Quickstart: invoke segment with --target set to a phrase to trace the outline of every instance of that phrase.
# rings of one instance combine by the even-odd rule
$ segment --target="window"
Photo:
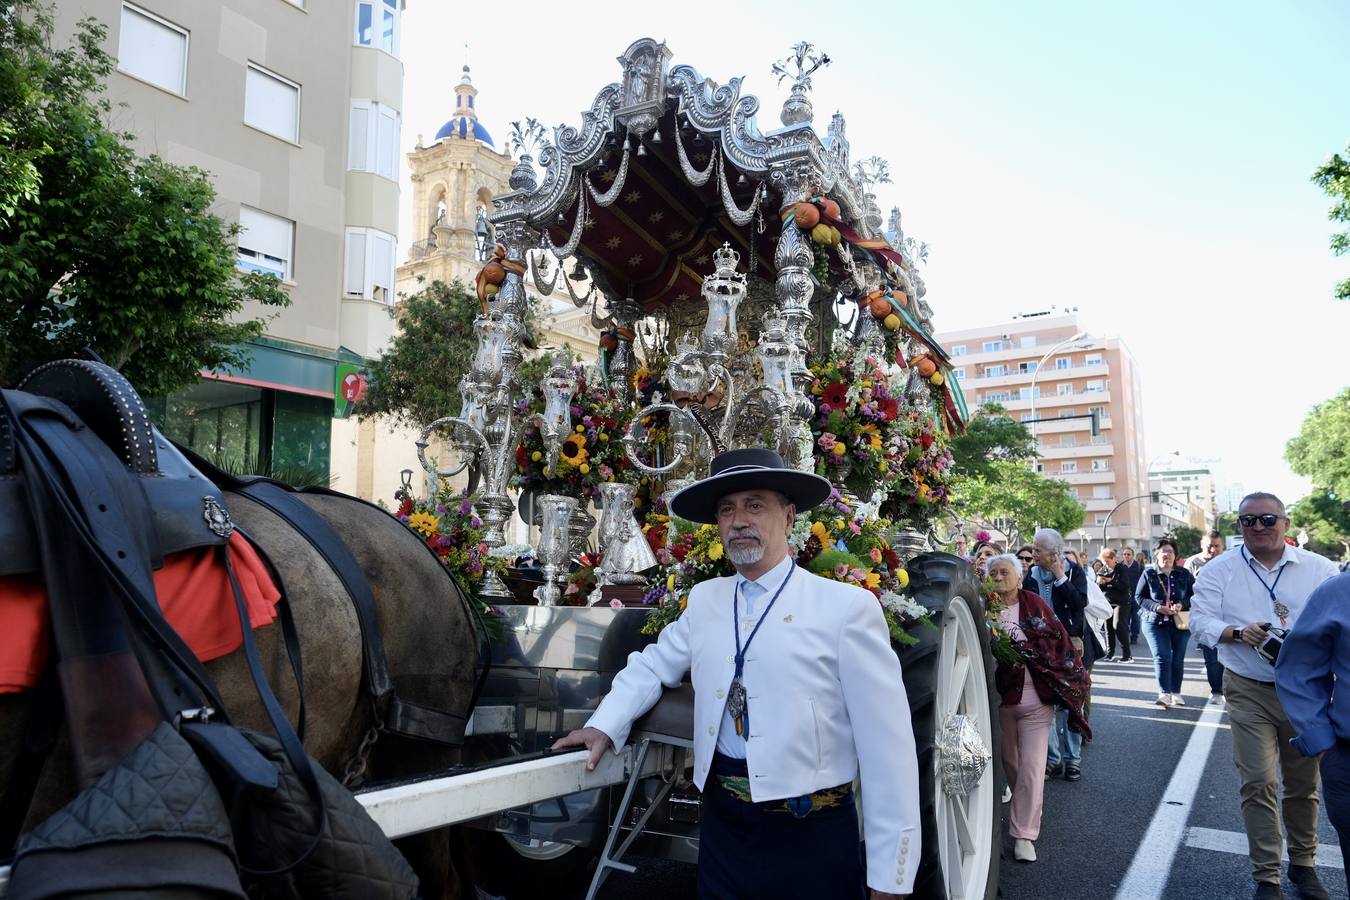
[[[1091,470],[1095,472],[1111,472],[1110,461],[1106,459],[1093,459],[1091,465]]]
[[[246,74],[245,108],[244,119],[246,124],[291,142],[298,143],[299,133],[300,93],[299,85],[250,62]]]
[[[1077,461],[1062,461],[1060,464],[1060,470],[1061,474],[1071,474],[1077,472]]]
[[[188,32],[163,19],[130,4],[123,3],[121,13],[118,52],[118,68],[125,73],[176,94],[185,97],[188,50]]]
[[[1075,411],[1071,408],[1067,408],[1059,411],[1058,417],[1062,419],[1069,418],[1074,418],[1076,415]]]
[[[358,297],[393,304],[394,298],[395,236],[374,229],[358,228],[347,228],[346,233],[346,269],[344,294],[349,297]]]
[[[242,229],[238,237],[238,268],[248,271],[258,271],[273,275],[282,280],[292,280],[292,264],[294,241],[294,221],[244,206],[240,210],[239,222]]]
[[[1044,473],[1044,464],[1037,462],[1035,465],[1035,471],[1039,473]]]
[[[1071,435],[1061,435],[1059,445],[1061,447],[1073,447],[1077,446],[1077,440],[1075,436]]]
[[[1162,516],[1156,514],[1151,516],[1153,526],[1162,526]]]
[[[1103,358],[1101,353],[1090,353],[1085,355],[1085,366],[1099,366],[1103,364]]]
[[[1089,408],[1089,415],[1096,414],[1101,421],[1107,420],[1107,415],[1106,408],[1102,406],[1093,406]]]
[[[1102,515],[1096,515],[1094,518],[1094,524],[1098,527],[1106,525],[1106,516]]]
[[[965,368],[963,367],[957,367],[952,369],[952,374],[956,379],[961,380],[966,377]]]
[[[995,352],[1003,350],[1003,341],[987,341],[983,343],[983,352]]]
[[[1109,485],[1095,485],[1092,490],[1092,499],[1111,499],[1111,489]]]
[[[1060,357],[1055,359],[1055,369],[1060,370],[1071,368],[1071,359],[1063,357]]]
[[[1030,413],[1026,413],[1021,415],[1021,422],[1025,423],[1032,422],[1036,417]]]
[[[1073,386],[1071,383],[1061,383],[1057,385],[1057,396],[1070,396],[1074,393]]]
[[[986,401],[999,403],[1008,402],[1010,398],[1008,391],[995,391],[986,395]]]
[[[960,356],[966,354],[966,349],[965,345],[954,345],[951,349],[951,356]]]
[[[399,113],[388,106],[377,102],[364,100],[353,100],[351,106],[351,123],[349,137],[349,170],[373,172],[390,179],[397,179],[400,120]]]
[[[400,39],[398,0],[358,0],[356,11],[356,24],[355,43],[361,46],[376,47],[396,56],[398,56]]]
[[[1033,361],[1031,362],[1023,362],[1019,363],[1018,368],[1019,373],[1027,374],[1028,373],[1033,373],[1037,371],[1038,363]]]
[[[984,377],[999,377],[1006,374],[1006,367],[1003,365],[994,365],[992,366],[987,366],[984,371]]]
[[[1086,384],[1086,392],[1093,393],[1105,392],[1105,381],[1098,379],[1096,380],[1089,380]]]
[[[1020,346],[1023,348],[1030,348],[1036,346],[1036,337],[1033,335],[1029,335],[1020,337]]]

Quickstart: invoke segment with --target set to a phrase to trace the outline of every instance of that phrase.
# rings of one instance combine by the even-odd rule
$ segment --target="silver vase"
[[[542,567],[544,584],[535,589],[535,596],[540,606],[555,606],[560,598],[559,582],[566,579],[569,554],[568,528],[571,517],[577,506],[577,498],[555,495],[542,495],[537,498],[541,520],[541,531],[538,551]]]
[[[597,592],[606,584],[640,585],[646,583],[646,578],[639,573],[656,566],[656,559],[635,516],[635,499],[638,485],[614,482],[607,482],[599,486],[602,513],[599,534],[602,557],[597,576]]]
[[[571,513],[568,525],[568,559],[574,559],[586,553],[592,533],[596,526],[598,520],[586,509],[588,500],[576,500],[576,505]]]
[[[891,548],[899,558],[903,566],[917,556],[927,552],[931,549],[926,534],[916,529],[909,527],[896,529],[892,537]]]

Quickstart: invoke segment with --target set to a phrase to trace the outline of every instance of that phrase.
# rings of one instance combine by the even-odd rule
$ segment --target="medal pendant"
[[[1286,622],[1291,610],[1283,603],[1277,600],[1274,604],[1274,610],[1277,616],[1281,619],[1282,625]]]
[[[746,710],[746,693],[744,687],[739,678],[734,678],[728,694],[727,705],[727,711],[731,715],[738,736],[744,736],[745,732]]]

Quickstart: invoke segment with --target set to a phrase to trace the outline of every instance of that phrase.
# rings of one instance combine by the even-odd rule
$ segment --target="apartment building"
[[[1151,475],[1149,480],[1150,492],[1150,542],[1155,541],[1165,535],[1174,535],[1179,527],[1188,527],[1203,531],[1212,526],[1206,526],[1205,508],[1191,500],[1186,490],[1174,491],[1165,479]]]
[[[1213,528],[1219,509],[1218,505],[1219,493],[1213,474],[1207,466],[1177,461],[1172,466],[1160,465],[1152,467],[1149,473],[1150,484],[1156,480],[1160,485],[1159,490],[1181,496],[1196,508],[1189,512],[1192,526],[1205,530]]]
[[[398,173],[403,79],[399,50],[403,0],[62,0],[56,9],[57,37],[73,35],[77,20],[93,16],[107,27],[106,49],[118,62],[106,90],[115,107],[112,127],[134,134],[137,151],[207,171],[217,191],[216,213],[239,225],[238,266],[274,274],[293,301],[270,322],[267,335],[249,347],[253,361],[245,371],[203,372],[203,381],[184,393],[152,403],[166,432],[209,456],[270,461],[277,467],[329,473],[333,442],[348,440],[356,424],[338,418],[347,408],[341,385],[359,385],[358,368],[387,342],[394,325],[387,311],[393,302],[399,195]]]
[[[1075,313],[1027,315],[992,325],[940,333],[935,336],[953,360],[953,373],[960,383],[972,409],[995,402],[1026,424],[1038,440],[1037,471],[1070,484],[1087,510],[1082,527],[1065,535],[1073,545],[1094,553],[1101,548],[1104,530],[1108,544],[1142,546],[1151,536],[1151,516],[1141,412],[1139,370],[1128,347],[1119,338],[1087,336]],[[1099,433],[1092,434],[1094,412]]]

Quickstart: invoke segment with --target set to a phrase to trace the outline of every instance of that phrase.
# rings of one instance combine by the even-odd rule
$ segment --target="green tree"
[[[1178,555],[1183,558],[1198,554],[1201,550],[1202,539],[1204,535],[1204,530],[1184,525],[1176,528],[1170,535],[1178,544]]]
[[[1350,223],[1350,146],[1347,146],[1346,155],[1334,154],[1312,175],[1312,182],[1324,190],[1335,201],[1328,214],[1329,221],[1342,224]],[[1350,252],[1350,227],[1332,235],[1329,243],[1333,254],[1339,256]],[[1350,299],[1350,277],[1335,286],[1335,297],[1342,300]]]
[[[1085,508],[1077,499],[1072,487],[1064,482],[1047,478],[1021,462],[996,460],[990,463],[990,477],[974,477],[962,479],[956,484],[953,495],[953,509],[964,519],[975,520],[992,527],[998,520],[1008,524],[1005,530],[1013,541],[1028,539],[1039,527],[1053,528],[1066,535],[1082,526]]]
[[[1291,522],[1291,532],[1307,531],[1309,539],[1306,549],[1334,559],[1350,558],[1350,511],[1339,497],[1332,497],[1324,493],[1314,493],[1294,503],[1288,511]]]
[[[87,346],[123,373],[145,394],[162,394],[195,381],[200,370],[239,367],[248,361],[243,342],[264,333],[265,318],[239,319],[249,300],[270,308],[288,305],[289,298],[273,277],[236,270],[236,226],[211,213],[215,193],[205,172],[137,156],[130,143],[132,136],[111,131],[104,124],[112,110],[102,88],[114,62],[101,46],[107,30],[94,19],[80,22],[71,46],[55,47],[50,7],[39,0],[14,0],[0,18],[0,276],[0,384],[13,384],[28,364],[78,354]]]
[[[1350,445],[1350,388],[1345,388],[1334,397],[1315,406],[1304,419],[1298,435],[1287,443],[1284,456],[1293,471],[1312,480],[1316,493],[1330,493],[1342,499],[1350,499],[1350,455],[1345,451]]]
[[[356,411],[360,415],[389,416],[405,425],[420,427],[440,417],[460,414],[459,381],[471,369],[477,345],[473,324],[481,309],[475,294],[457,279],[451,286],[439,280],[424,285],[413,294],[403,295],[391,314],[397,316],[399,329],[385,353],[370,366],[370,388]],[[522,381],[536,371],[541,377],[548,363],[531,362],[523,366],[516,377]],[[527,334],[535,328],[534,298],[526,319]]]
[[[997,461],[1023,462],[1034,458],[1036,451],[1034,439],[1026,426],[1009,416],[1001,405],[990,403],[980,407],[969,423],[965,432],[953,438],[949,445],[954,457],[953,474],[958,477],[990,479],[994,474],[993,463]]]
[[[1215,529],[1219,531],[1225,537],[1238,534],[1237,520],[1237,512],[1222,512],[1217,515],[1215,522]]]

